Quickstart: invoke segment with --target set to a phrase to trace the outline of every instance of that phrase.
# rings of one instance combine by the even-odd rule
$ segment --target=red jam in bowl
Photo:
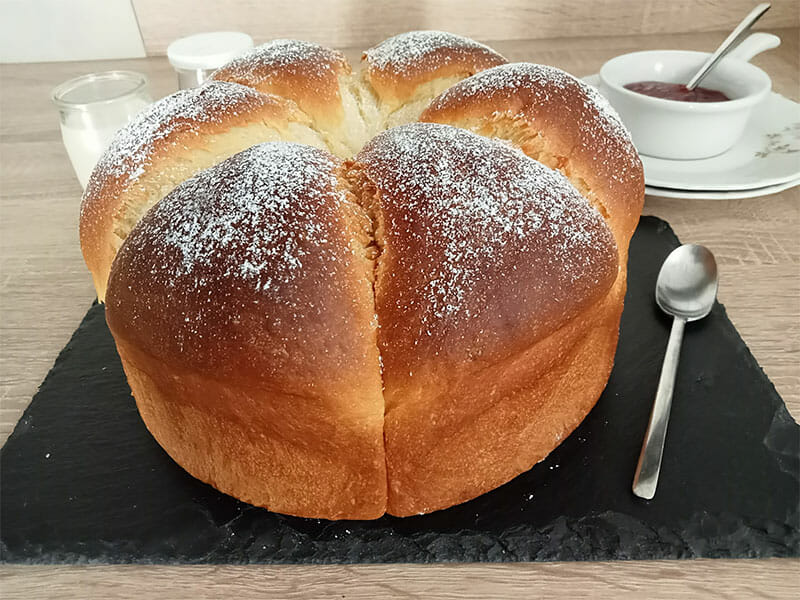
[[[689,91],[685,85],[681,84],[653,81],[642,81],[626,84],[624,87],[634,92],[649,96],[665,99],[686,102],[719,102],[728,101],[731,99],[720,91],[702,87],[698,87]]]

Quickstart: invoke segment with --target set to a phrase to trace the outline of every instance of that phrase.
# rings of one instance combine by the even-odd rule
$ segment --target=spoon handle
[[[660,376],[656,395],[635,474],[633,484],[633,491],[636,496],[649,500],[654,497],[658,481],[662,460],[665,439],[670,412],[675,379],[686,320],[676,316],[673,322]]]
[[[693,90],[718,62],[731,50],[743,40],[744,36],[752,26],[771,6],[769,3],[762,3],[755,7],[731,33],[708,59],[686,85],[689,90]]]

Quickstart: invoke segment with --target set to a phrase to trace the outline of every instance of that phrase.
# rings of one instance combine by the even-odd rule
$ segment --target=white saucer
[[[800,186],[800,179],[773,185],[750,189],[727,191],[707,191],[683,190],[657,187],[645,185],[645,193],[648,195],[669,198],[676,198],[706,200],[724,200],[753,198],[777,193],[796,186]]]
[[[773,92],[754,113],[741,140],[731,150],[712,158],[686,161],[662,159],[641,155],[647,186],[676,190],[675,194],[665,197],[700,197],[687,195],[688,190],[702,193],[717,192],[737,192],[739,198],[756,196],[777,191],[763,191],[768,187],[784,185],[783,189],[800,184],[800,105],[778,94]],[[598,86],[599,76],[595,74],[582,78],[591,85]],[[743,196],[744,190],[752,190],[752,194]],[[714,194],[713,198],[724,197],[720,194]]]

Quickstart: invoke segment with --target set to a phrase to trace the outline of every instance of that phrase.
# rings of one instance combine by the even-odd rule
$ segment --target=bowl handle
[[[772,34],[761,32],[757,32],[750,35],[734,49],[729,52],[728,56],[739,60],[748,61],[761,52],[774,48],[780,45],[781,41],[779,37]]]

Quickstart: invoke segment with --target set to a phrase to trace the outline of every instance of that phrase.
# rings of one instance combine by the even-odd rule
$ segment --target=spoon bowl
[[[657,279],[655,298],[658,305],[665,313],[690,321],[694,321],[704,317],[711,311],[718,291],[718,279],[716,262],[712,253],[704,246],[693,244],[685,244],[674,250],[663,263]]]

